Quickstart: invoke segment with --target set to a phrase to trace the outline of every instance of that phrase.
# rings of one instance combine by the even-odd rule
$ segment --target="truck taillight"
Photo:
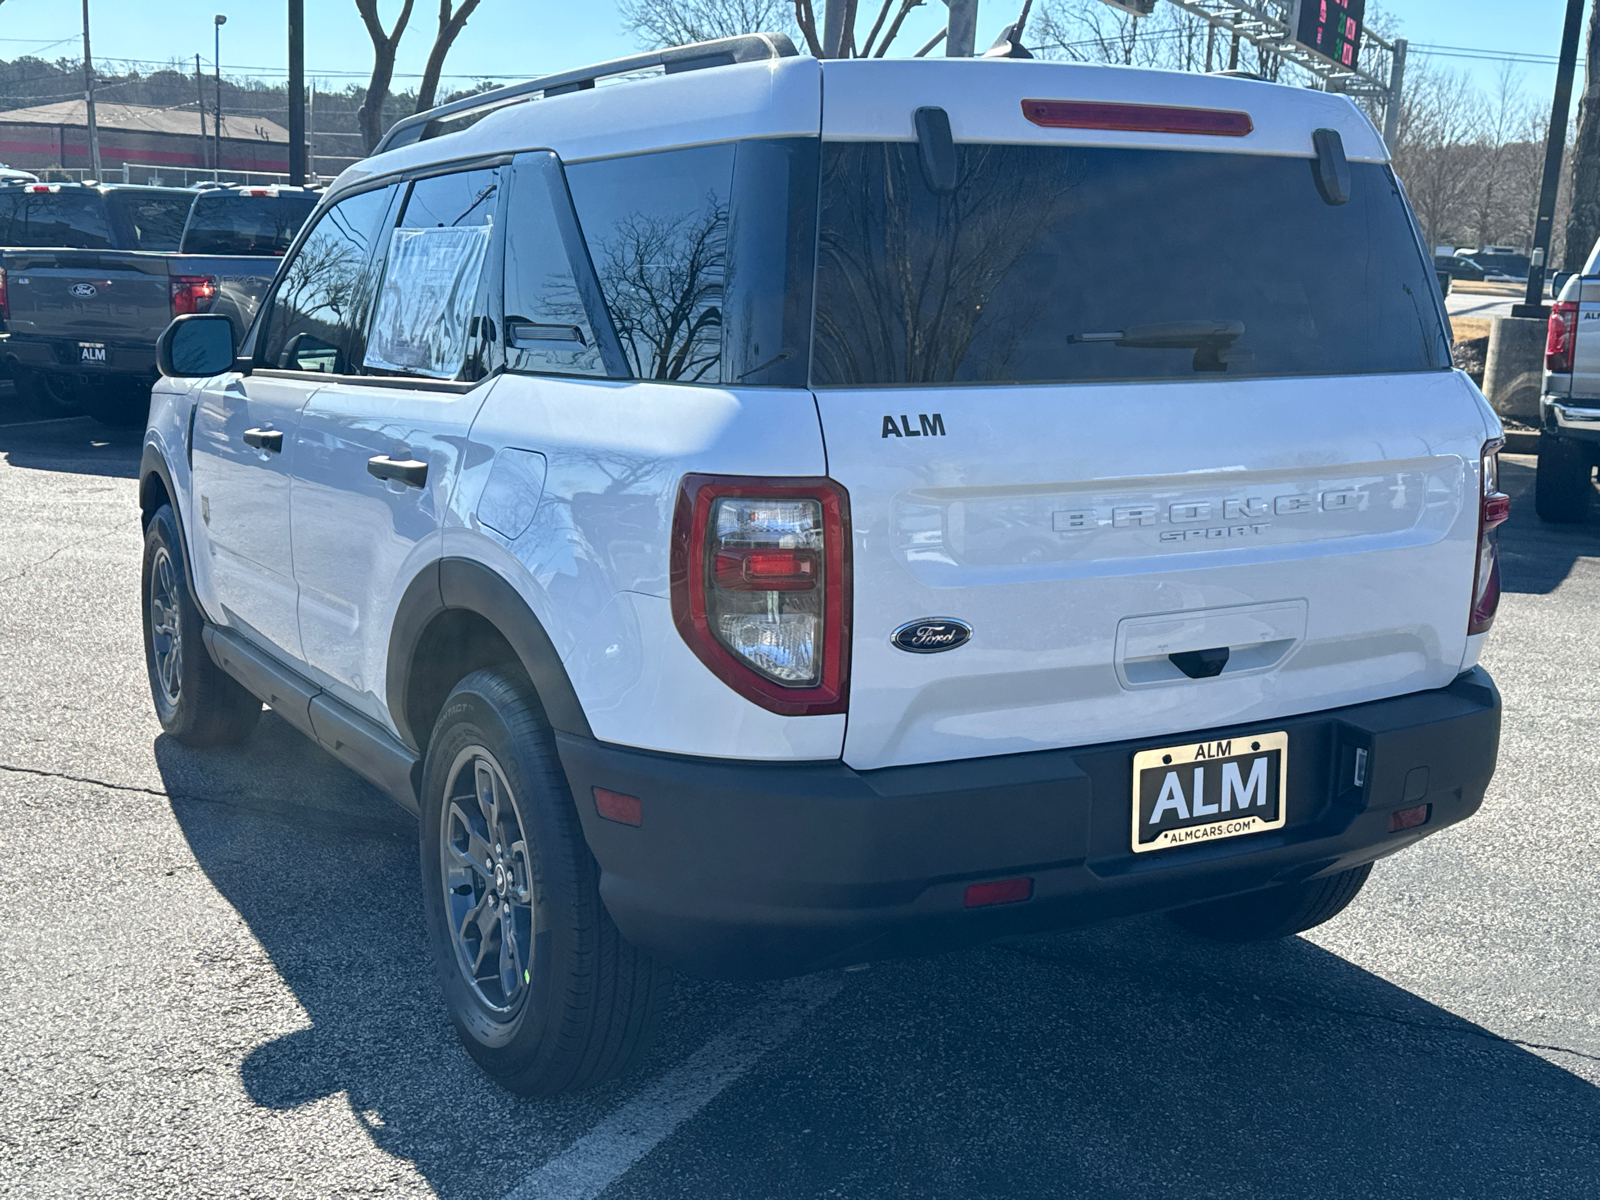
[[[1548,371],[1559,373],[1570,373],[1573,369],[1574,354],[1578,316],[1578,303],[1571,301],[1558,301],[1552,305],[1548,326],[1545,366]]]
[[[0,321],[9,321],[9,301],[6,272],[4,268],[0,268]]]
[[[206,275],[181,275],[169,277],[172,316],[209,312],[216,299],[218,288],[216,277]]]
[[[765,708],[788,716],[845,712],[847,697],[851,595],[848,495],[839,484],[824,478],[781,478],[686,475],[683,480],[675,512],[671,564],[671,594],[674,619],[681,635],[700,660],[735,691]]]
[[[1481,456],[1481,480],[1478,527],[1478,546],[1468,635],[1487,632],[1493,623],[1501,593],[1500,568],[1498,558],[1498,528],[1510,515],[1510,497],[1498,488],[1498,455],[1504,445],[1504,438],[1497,438],[1484,443]]]

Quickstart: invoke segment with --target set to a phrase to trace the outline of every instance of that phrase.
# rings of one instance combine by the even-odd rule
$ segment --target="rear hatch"
[[[1369,123],[1343,98],[1229,80],[1011,63],[827,64],[813,378],[833,477],[848,489],[854,533],[854,623],[846,762],[864,768],[1176,734],[1317,710],[1447,684],[1462,667],[1476,558],[1478,461],[1487,430],[1480,398],[1451,364],[1431,269]],[[1250,114],[1253,130],[1228,136],[1075,128],[1029,120],[1171,124],[1172,114],[1128,114],[1127,101],[1151,102],[1151,87],[1171,88],[1181,108]],[[890,639],[905,624],[938,618],[966,623],[971,639],[938,653],[909,653]],[[1316,181],[1312,130],[1339,130],[1349,179]],[[914,109],[945,108],[955,141],[953,174],[935,137],[915,141]]]

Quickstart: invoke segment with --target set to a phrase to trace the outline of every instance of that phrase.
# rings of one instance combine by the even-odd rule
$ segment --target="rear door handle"
[[[384,480],[397,480],[409,487],[420,488],[425,487],[428,468],[426,463],[418,460],[396,460],[384,454],[369,459],[367,465],[368,472],[375,477]]]
[[[242,436],[245,443],[255,448],[274,453],[281,453],[283,444],[283,432],[258,428],[252,428],[245,431]]]

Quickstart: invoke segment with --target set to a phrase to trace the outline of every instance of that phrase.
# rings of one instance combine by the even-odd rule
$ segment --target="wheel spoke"
[[[518,840],[511,845],[509,858],[512,866],[513,884],[513,895],[517,903],[527,905],[532,903],[532,871],[526,840]]]
[[[474,783],[478,804],[492,836],[497,830],[500,817],[499,811],[500,805],[499,790],[492,766],[481,758],[474,761]]]
[[[503,913],[500,924],[500,943],[499,970],[502,993],[508,1002],[521,985],[522,960],[513,925],[513,918],[510,913]]]
[[[450,815],[452,827],[458,825],[467,832],[468,846],[464,851],[457,845],[453,835],[446,841],[448,851],[459,864],[468,867],[488,881],[493,880],[493,871],[490,846],[484,837],[474,828],[471,820],[458,803],[451,803]]]

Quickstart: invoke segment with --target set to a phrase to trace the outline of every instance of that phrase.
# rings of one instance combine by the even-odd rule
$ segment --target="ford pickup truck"
[[[108,185],[31,184],[0,188],[0,360],[19,386],[45,408],[63,413],[84,412],[108,424],[143,424],[155,371],[155,341],[176,315],[210,312],[225,314],[242,338],[282,256],[315,201],[315,193],[301,188],[227,187],[201,191]]]

